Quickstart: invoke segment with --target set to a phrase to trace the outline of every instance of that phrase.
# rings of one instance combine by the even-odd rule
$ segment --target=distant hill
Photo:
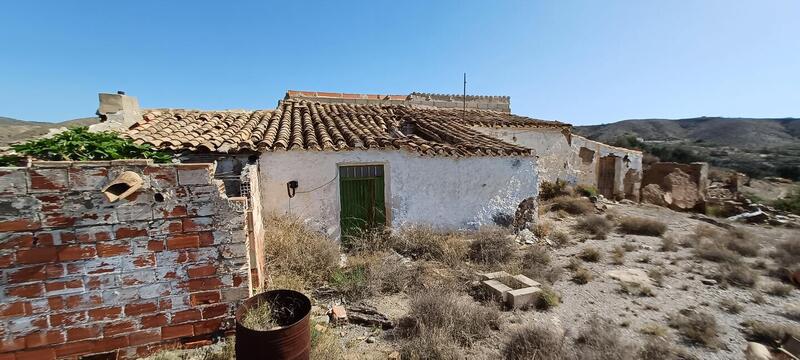
[[[702,143],[719,146],[727,146],[743,149],[759,149],[800,145],[800,118],[739,118],[701,117],[674,120],[660,119],[641,119],[625,120],[608,124],[576,127],[575,131],[579,134],[603,142],[613,142],[622,136],[633,135],[646,141],[680,141],[692,143]]]
[[[99,122],[99,118],[93,117],[75,119],[57,123],[53,123],[29,121],[20,120],[6,117],[0,117],[0,143],[0,147],[7,146],[13,143],[38,137],[47,134],[50,129],[65,127],[80,126],[88,126]]]

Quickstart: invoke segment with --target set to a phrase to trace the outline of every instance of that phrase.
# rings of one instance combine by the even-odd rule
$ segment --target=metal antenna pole
[[[465,114],[466,108],[466,86],[467,82],[466,77],[466,73],[464,73],[463,84],[463,96],[462,101],[463,99],[463,111]]]

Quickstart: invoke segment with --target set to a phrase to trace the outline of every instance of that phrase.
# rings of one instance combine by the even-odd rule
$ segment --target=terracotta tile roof
[[[432,155],[468,156],[493,155],[531,155],[533,150],[504,142],[479,133],[457,122],[435,116],[441,113],[398,105],[322,104],[305,100],[284,100],[273,110],[249,111],[209,111],[170,109],[147,110],[141,121],[131,127],[125,134],[136,141],[172,150],[209,151],[218,152],[300,150],[325,150],[338,151],[360,149],[402,149]]]
[[[563,122],[536,119],[504,112],[487,110],[481,110],[467,109],[466,111],[459,109],[445,109],[426,107],[413,107],[419,112],[419,116],[423,116],[436,119],[440,121],[445,121],[458,122],[465,125],[472,126],[495,127],[531,127],[554,128],[568,128],[572,126]]]

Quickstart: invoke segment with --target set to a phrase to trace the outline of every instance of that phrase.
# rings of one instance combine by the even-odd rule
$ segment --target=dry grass
[[[644,343],[638,354],[637,359],[644,360],[693,360],[697,359],[695,356],[690,354],[685,348],[674,345],[672,342],[662,337],[649,337]]]
[[[665,277],[663,272],[657,267],[655,267],[648,270],[648,276],[654,281],[656,285],[661,286],[663,286],[664,277]]]
[[[197,359],[208,360],[229,360],[235,358],[235,341],[234,337],[230,337],[221,340],[214,344],[198,348],[190,349],[170,348],[170,346],[164,347],[163,350],[148,357],[139,359],[146,360],[193,360]]]
[[[758,278],[758,274],[748,267],[742,264],[735,264],[725,263],[719,265],[716,270],[716,273],[709,275],[712,279],[716,280],[722,284],[730,284],[742,288],[750,288],[756,285]]]
[[[773,296],[784,297],[789,296],[794,289],[793,285],[786,284],[774,282],[770,284],[766,287],[766,293]]]
[[[272,308],[268,302],[264,302],[247,310],[242,318],[242,325],[250,329],[262,331],[271,329],[281,325],[272,317]]]
[[[576,198],[567,196],[555,197],[550,202],[550,211],[563,211],[572,215],[585,215],[594,212],[594,205],[587,198]]]
[[[601,260],[602,256],[598,249],[593,247],[584,247],[578,255],[581,260],[589,262],[597,262]]]
[[[729,299],[724,299],[719,303],[719,307],[728,313],[733,314],[738,314],[742,312],[745,308],[739,302],[733,299],[727,298]]]
[[[784,317],[800,322],[800,304],[788,304],[790,305],[786,305],[782,314]]]
[[[700,241],[696,246],[694,250],[697,257],[714,262],[738,264],[742,261],[741,256],[737,253],[729,249],[722,244],[711,240]]]
[[[538,238],[546,238],[552,231],[552,225],[550,222],[544,221],[539,221],[539,222],[535,224],[532,230],[532,233]]]
[[[667,227],[665,223],[657,220],[646,218],[628,216],[621,219],[619,226],[620,231],[627,234],[654,236],[661,236],[667,231]]]
[[[611,260],[612,264],[619,265],[624,265],[626,252],[624,248],[620,246],[616,246],[611,252]]]
[[[562,231],[560,231],[556,230],[551,233],[548,238],[557,246],[559,247],[563,247],[569,244],[570,243],[570,239],[568,234]]]
[[[761,246],[753,237],[753,235],[743,229],[735,228],[728,231],[725,244],[727,248],[745,257],[754,257],[758,255]]]
[[[418,260],[432,260],[439,261],[452,266],[460,264],[465,259],[468,252],[468,242],[462,237],[455,233],[439,231],[429,226],[419,225],[421,226],[413,226],[402,229],[393,237],[392,244],[393,249],[403,255]]]
[[[668,329],[664,326],[655,323],[651,323],[644,326],[640,329],[640,332],[647,335],[654,336],[663,337],[667,335]]]
[[[796,271],[800,271],[800,238],[795,238],[786,240],[776,245],[776,250],[772,253],[772,257],[776,263],[784,269],[783,274],[785,276],[787,272]],[[784,278],[785,281],[788,280]]]
[[[435,329],[431,330],[422,330],[423,336],[416,336],[403,343],[400,349],[401,359],[418,360],[452,360],[463,359],[462,355],[463,351],[451,336],[441,329]]]
[[[757,256],[761,245],[753,238],[752,234],[741,229],[733,229],[726,232],[722,232],[706,227],[698,226],[695,230],[695,252],[698,257],[711,261],[717,262],[738,263],[742,261],[741,256],[752,257]]]
[[[410,300],[408,313],[400,322],[398,331],[405,338],[426,337],[439,331],[462,346],[470,346],[476,341],[489,336],[492,329],[497,329],[499,323],[500,313],[498,308],[483,306],[467,298],[462,297],[456,292],[437,289],[415,293]]]
[[[774,323],[755,320],[748,320],[742,324],[746,326],[743,330],[748,340],[773,345],[781,342],[788,336],[793,336],[800,339],[800,326],[787,324]]]
[[[717,322],[712,314],[685,309],[678,313],[670,316],[669,321],[669,325],[677,330],[679,334],[689,341],[700,344],[710,348],[717,348],[720,344],[718,337],[718,327]]]
[[[636,283],[626,282],[621,282],[620,285],[619,292],[625,294],[643,297],[654,297],[655,295],[652,290],[649,286]]]
[[[344,352],[332,330],[321,332],[316,329],[312,323],[311,328],[311,346],[310,359],[331,359],[335,360],[344,359]],[[229,357],[228,359],[233,359],[233,357]],[[207,359],[201,358],[201,359],[205,360]]]
[[[557,306],[560,304],[560,295],[548,286],[542,285],[540,288],[541,290],[537,297],[535,304],[536,308],[542,310],[547,310]]]
[[[592,317],[582,329],[577,334],[575,341],[575,351],[578,359],[587,360],[623,360],[634,359],[638,349],[632,344],[628,342],[614,323],[608,320],[597,317]]]
[[[517,245],[513,240],[508,238],[508,233],[498,228],[485,227],[475,233],[475,240],[470,244],[468,253],[470,260],[481,264],[490,265],[502,264],[507,263],[513,259],[516,251]]]
[[[550,327],[535,324],[514,331],[511,335],[505,342],[503,346],[503,357],[508,360],[528,360],[532,359],[541,360],[559,360],[571,358],[570,348],[566,342],[564,335]]]
[[[542,200],[549,200],[557,197],[568,196],[572,196],[572,191],[567,187],[567,183],[562,180],[558,179],[554,182],[542,181],[540,186],[539,197]]]
[[[674,252],[678,250],[678,247],[674,238],[667,236],[662,239],[661,248],[660,246],[660,251],[665,252]]]
[[[574,273],[571,279],[574,282],[578,284],[586,284],[592,280],[594,276],[592,272],[585,268],[578,268]]]
[[[522,258],[521,268],[519,272],[524,275],[539,282],[554,283],[560,279],[564,271],[559,267],[551,265],[552,261],[549,253],[545,247],[539,246],[530,246],[525,252]]]
[[[590,215],[579,220],[576,227],[580,230],[595,236],[595,238],[600,239],[605,239],[607,235],[613,228],[613,223],[604,217],[597,215]]]
[[[323,234],[313,230],[304,225],[300,219],[291,215],[280,215],[272,213],[267,215],[264,237],[267,266],[269,273],[273,276],[285,276],[293,278],[295,282],[302,282],[304,286],[312,286],[323,282],[337,268],[339,260],[339,250],[338,245]]]

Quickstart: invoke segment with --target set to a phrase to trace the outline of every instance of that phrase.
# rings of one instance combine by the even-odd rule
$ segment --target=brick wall
[[[249,295],[243,209],[239,199],[229,199],[220,194],[218,183],[210,179],[213,170],[209,164],[183,164],[155,165],[145,161],[131,160],[106,162],[34,162],[29,168],[0,168],[0,360],[79,358],[85,355],[109,353],[120,358],[135,358],[167,344],[194,341],[231,328],[233,312],[238,302]],[[125,200],[109,203],[100,190],[120,173],[127,170],[137,172],[144,181],[143,187]]]

